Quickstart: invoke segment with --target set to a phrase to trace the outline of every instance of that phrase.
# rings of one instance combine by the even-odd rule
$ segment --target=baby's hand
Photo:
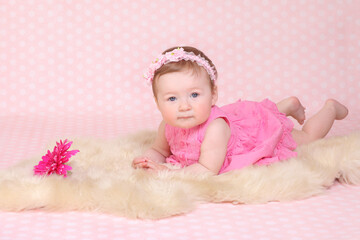
[[[144,163],[145,163],[149,160],[148,158],[143,156],[138,156],[140,157],[137,157],[133,160],[132,165],[133,168],[142,168],[143,165],[144,167]]]
[[[147,170],[156,172],[166,170],[170,170],[167,167],[152,160],[146,157],[141,156],[134,159],[132,165],[135,168],[142,168]]]

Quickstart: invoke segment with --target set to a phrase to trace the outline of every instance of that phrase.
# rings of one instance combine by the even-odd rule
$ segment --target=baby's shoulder
[[[225,150],[231,136],[231,132],[230,128],[224,119],[220,118],[217,118],[211,122],[206,130],[204,138],[201,147],[202,150],[207,149],[216,149],[224,147]]]
[[[218,136],[223,135],[227,136],[228,134],[230,137],[231,131],[228,122],[223,118],[216,118],[208,125],[205,135],[211,135],[215,137]]]

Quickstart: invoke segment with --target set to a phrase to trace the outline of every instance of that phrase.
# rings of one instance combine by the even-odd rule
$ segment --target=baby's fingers
[[[137,157],[139,158],[135,158],[132,163],[132,166],[135,167],[137,165],[145,162],[149,160],[148,159],[143,157]]]
[[[150,170],[156,172],[166,170],[170,170],[167,167],[161,164],[152,162],[147,162],[147,165],[146,165],[149,171]]]
[[[139,160],[133,162],[133,167],[136,168],[153,169],[154,171],[157,167],[157,163],[155,163],[152,161],[148,159],[143,159]]]
[[[143,161],[145,162],[141,162],[134,164],[133,163],[133,167],[136,169],[137,168],[149,168],[147,162]]]
[[[141,164],[143,168],[155,170],[156,168],[156,166],[157,164],[151,161],[146,161]]]

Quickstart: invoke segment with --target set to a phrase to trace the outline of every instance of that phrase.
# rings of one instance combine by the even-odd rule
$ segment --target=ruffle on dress
[[[233,136],[230,140],[228,148],[228,153],[220,173],[242,168],[252,164],[261,165],[265,165],[282,160],[297,156],[297,153],[293,151],[297,145],[293,139],[291,133],[293,126],[292,121],[285,116],[285,114],[279,112],[275,103],[266,99],[261,102],[241,101],[225,106],[221,108],[228,116],[232,125],[230,126]]]
[[[201,145],[204,139],[207,127],[212,121],[218,118],[223,118],[228,124],[231,130],[231,136],[228,144],[227,151],[222,167],[218,174],[241,168],[254,164],[259,165],[264,165],[297,156],[297,152],[292,151],[296,148],[296,144],[292,137],[291,132],[293,128],[293,122],[283,114],[279,112],[275,103],[266,99],[262,102],[242,101],[240,100],[232,104],[227,105],[220,108],[216,106],[213,107],[209,118],[205,123],[190,129],[183,129],[166,125],[165,130],[165,136],[169,144],[172,155],[167,158],[166,162],[184,167],[199,162]]]

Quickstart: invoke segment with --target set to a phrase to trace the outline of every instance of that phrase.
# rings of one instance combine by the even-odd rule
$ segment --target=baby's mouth
[[[181,116],[177,118],[180,119],[185,119],[183,120],[188,119],[189,119],[193,117],[194,116]]]

